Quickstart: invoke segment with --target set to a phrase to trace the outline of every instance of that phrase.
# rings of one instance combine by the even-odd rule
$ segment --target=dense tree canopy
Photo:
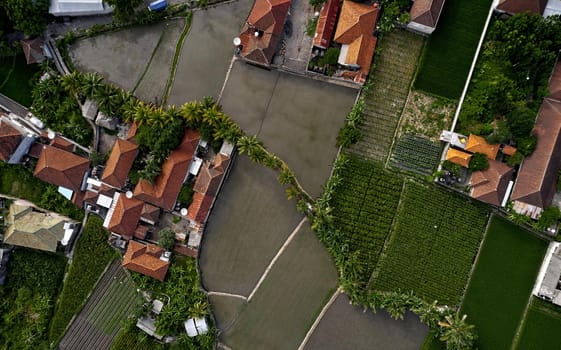
[[[105,2],[110,5],[114,8],[114,18],[118,21],[122,22],[126,21],[131,18],[134,13],[136,8],[142,3],[142,0],[106,0]]]
[[[15,28],[22,31],[28,35],[41,34],[44,30],[49,16],[48,11],[50,0],[36,0],[32,1],[28,0],[3,0],[1,6],[3,6],[8,16],[13,23]]]

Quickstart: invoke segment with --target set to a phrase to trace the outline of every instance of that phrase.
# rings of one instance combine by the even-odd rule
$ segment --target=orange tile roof
[[[125,255],[123,259],[122,266],[128,269],[154,278],[163,282],[167,273],[170,263],[159,259],[163,252],[161,248],[153,244],[149,244],[145,245],[141,243],[130,240]]]
[[[51,142],[50,145],[57,148],[70,152],[72,152],[76,149],[74,144],[59,136],[55,136]]]
[[[466,145],[465,150],[472,153],[481,153],[486,155],[488,159],[494,160],[497,156],[500,146],[499,144],[489,144],[483,137],[472,134],[470,134]]]
[[[339,0],[327,0],[327,2],[323,4],[320,13],[313,41],[313,45],[322,48],[327,49],[330,45],[335,27],[337,21],[336,21],[339,9]]]
[[[514,147],[509,145],[505,145],[502,150],[502,153],[505,155],[511,156],[515,154],[517,151],[518,150]]]
[[[0,160],[8,161],[12,154],[16,150],[22,139],[22,136],[20,132],[9,124],[1,120],[0,121]]]
[[[217,171],[225,172],[228,166],[230,159],[228,156],[220,153],[219,154],[215,156],[214,163],[214,169],[219,170]]]
[[[268,66],[271,62],[276,50],[287,16],[290,6],[291,0],[256,0],[252,9],[242,29],[240,36],[242,48],[241,53],[242,57],[256,63]],[[257,36],[255,34],[256,30],[260,31],[261,35]]]
[[[89,168],[90,162],[88,159],[81,157],[69,152],[50,146],[44,146],[35,168],[34,175],[42,180],[55,185],[64,187],[74,191],[79,191],[83,180],[84,175]]]
[[[457,150],[453,148],[449,148],[445,159],[451,162],[467,168],[469,165],[470,160],[472,155],[459,150]]]
[[[126,140],[134,143],[135,141],[134,139],[138,130],[138,124],[135,122],[134,121],[131,125],[126,137]]]
[[[146,180],[140,180],[135,188],[134,196],[139,199],[168,210],[173,209],[191,161],[193,157],[200,139],[199,133],[191,129],[187,129],[180,145],[175,150],[171,152],[167,159],[162,165],[162,169],[161,173],[156,179],[153,185]]]
[[[137,154],[138,146],[131,142],[118,138],[117,138],[105,167],[101,180],[107,184],[117,188],[124,188],[130,170],[131,169]]]
[[[345,64],[350,65],[356,65],[360,66],[360,72],[367,75],[369,72],[377,40],[373,33],[375,28],[379,13],[379,9],[377,4],[369,5],[359,3],[349,0],[344,0],[339,20],[335,34],[334,41],[341,44],[348,45],[347,55],[345,59]]]
[[[495,160],[489,160],[489,168],[482,171],[477,171],[473,173],[470,180],[471,190],[471,196],[474,198],[493,205],[500,206],[505,195],[508,184],[511,181],[514,170],[510,167],[503,163]]]
[[[160,215],[160,208],[154,206],[147,203],[145,203],[142,210],[141,219],[143,219],[146,221],[156,223],[158,222]]]
[[[526,12],[530,12],[534,13],[543,14],[545,8],[548,0],[500,0],[498,6],[497,4],[497,9],[513,14]]]
[[[139,222],[144,203],[138,199],[132,198],[127,198],[125,194],[121,194],[118,199],[113,213],[110,220],[107,229],[120,235],[127,239],[131,239]]]
[[[533,153],[524,159],[519,170],[511,199],[536,206],[540,208],[544,208],[551,205],[553,197],[556,191],[557,175],[561,161],[561,102],[545,98],[539,110],[533,132],[537,137],[537,144]]]
[[[192,220],[198,223],[204,223],[205,220],[209,212],[213,202],[213,197],[198,192],[194,192],[193,199],[188,209],[187,217]]]
[[[411,21],[430,27],[435,28],[444,5],[444,0],[415,0],[411,8],[410,13],[410,17]]]
[[[144,240],[145,239],[148,232],[148,227],[143,225],[138,225],[135,231],[134,232],[134,237],[138,239]]]

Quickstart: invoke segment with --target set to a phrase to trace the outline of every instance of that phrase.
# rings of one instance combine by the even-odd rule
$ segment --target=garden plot
[[[69,48],[70,58],[78,70],[86,72],[98,72],[108,81],[131,92],[137,84],[148,64],[166,26],[165,21],[151,26],[136,27],[81,40],[76,43]],[[160,77],[166,82],[168,76]]]
[[[403,181],[400,177],[394,176],[384,170],[380,164],[362,160],[351,156],[341,175],[341,183],[333,197],[333,203],[335,224],[349,244],[350,252],[359,251],[360,261],[362,263],[363,279],[367,283],[375,267],[387,236],[390,232],[391,227],[402,191]]]
[[[339,130],[344,124],[345,115],[350,111],[356,97],[356,90],[275,71],[267,71],[236,60],[231,71],[220,102],[224,111],[250,135],[257,135],[267,148],[284,160],[293,171],[304,188],[313,197],[319,196],[331,170],[331,165],[337,153],[336,138]]]
[[[431,34],[414,84],[417,89],[448,98],[453,99],[459,98],[467,79],[468,74],[478,43],[483,31],[485,22],[493,0],[472,0],[470,1],[449,1],[445,3],[435,32]]]
[[[395,226],[387,246],[374,273],[370,287],[377,290],[388,291],[412,291],[429,302],[435,300],[442,304],[457,305],[462,295],[487,222],[488,211],[485,206],[473,203],[464,197],[437,188],[430,184],[424,185],[410,180],[406,185],[397,216]]]
[[[322,308],[334,291],[337,285],[337,272],[329,254],[311,230],[308,223],[304,223],[293,239],[286,247],[248,304],[240,313],[235,323],[220,335],[220,341],[230,348],[235,349],[297,349],[312,324]]]
[[[277,181],[277,176],[272,170],[253,163],[245,156],[238,156],[213,209],[206,228],[200,252],[200,266],[203,284],[206,290],[213,292],[224,292],[248,296],[271,261],[288,237],[304,216],[296,211],[294,201],[288,201],[282,186]]]
[[[121,323],[128,317],[140,301],[133,281],[120,265],[120,261],[116,258],[110,266],[95,288],[83,309],[74,320],[59,344],[59,349],[108,349],[120,328]]]
[[[134,94],[139,98],[147,102],[152,102],[157,104],[161,103],[171,70],[174,56],[180,36],[186,24],[185,18],[171,20],[166,22],[160,39],[156,48],[153,56],[135,89]]]
[[[390,349],[395,350],[419,350],[428,332],[428,327],[421,323],[417,316],[411,313],[406,313],[403,320],[394,320],[385,311],[380,310],[375,314],[370,311],[363,312],[363,307],[350,305],[348,297],[344,294],[340,294],[324,315],[303,350],[382,350]]]
[[[407,99],[411,80],[415,72],[417,63],[424,41],[422,37],[402,30],[395,30],[384,35],[379,44],[375,60],[377,66],[371,77],[372,85],[364,97],[363,122],[361,129],[363,138],[349,148],[351,152],[361,157],[385,162],[388,156],[400,117]]]
[[[176,71],[167,103],[179,106],[188,101],[199,100],[207,96],[217,98],[223,85],[235,48],[232,41],[239,33],[253,5],[253,0],[238,0],[208,8],[204,10],[194,11],[190,30],[184,41],[176,67]]]
[[[542,300],[534,298],[531,303],[530,308],[526,316],[523,329],[521,330],[520,339],[516,347],[519,350],[531,349],[536,346],[542,349],[561,349],[561,337],[558,336],[561,334],[561,311],[558,306],[552,304]]]
[[[397,140],[390,160],[392,165],[405,170],[410,171],[424,175],[431,175],[439,161],[440,157],[441,149],[439,144],[437,144],[426,138],[410,134],[407,134],[402,136]]]

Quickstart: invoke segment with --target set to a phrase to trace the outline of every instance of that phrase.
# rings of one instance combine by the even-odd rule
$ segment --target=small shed
[[[208,332],[208,325],[205,318],[191,318],[187,320],[184,322],[185,329],[189,337],[194,337],[198,335],[204,334]]]

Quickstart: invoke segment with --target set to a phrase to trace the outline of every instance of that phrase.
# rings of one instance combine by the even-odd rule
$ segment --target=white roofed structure
[[[80,16],[99,15],[112,13],[113,9],[108,4],[104,4],[102,0],[51,0],[49,11],[49,13],[55,16]]]

